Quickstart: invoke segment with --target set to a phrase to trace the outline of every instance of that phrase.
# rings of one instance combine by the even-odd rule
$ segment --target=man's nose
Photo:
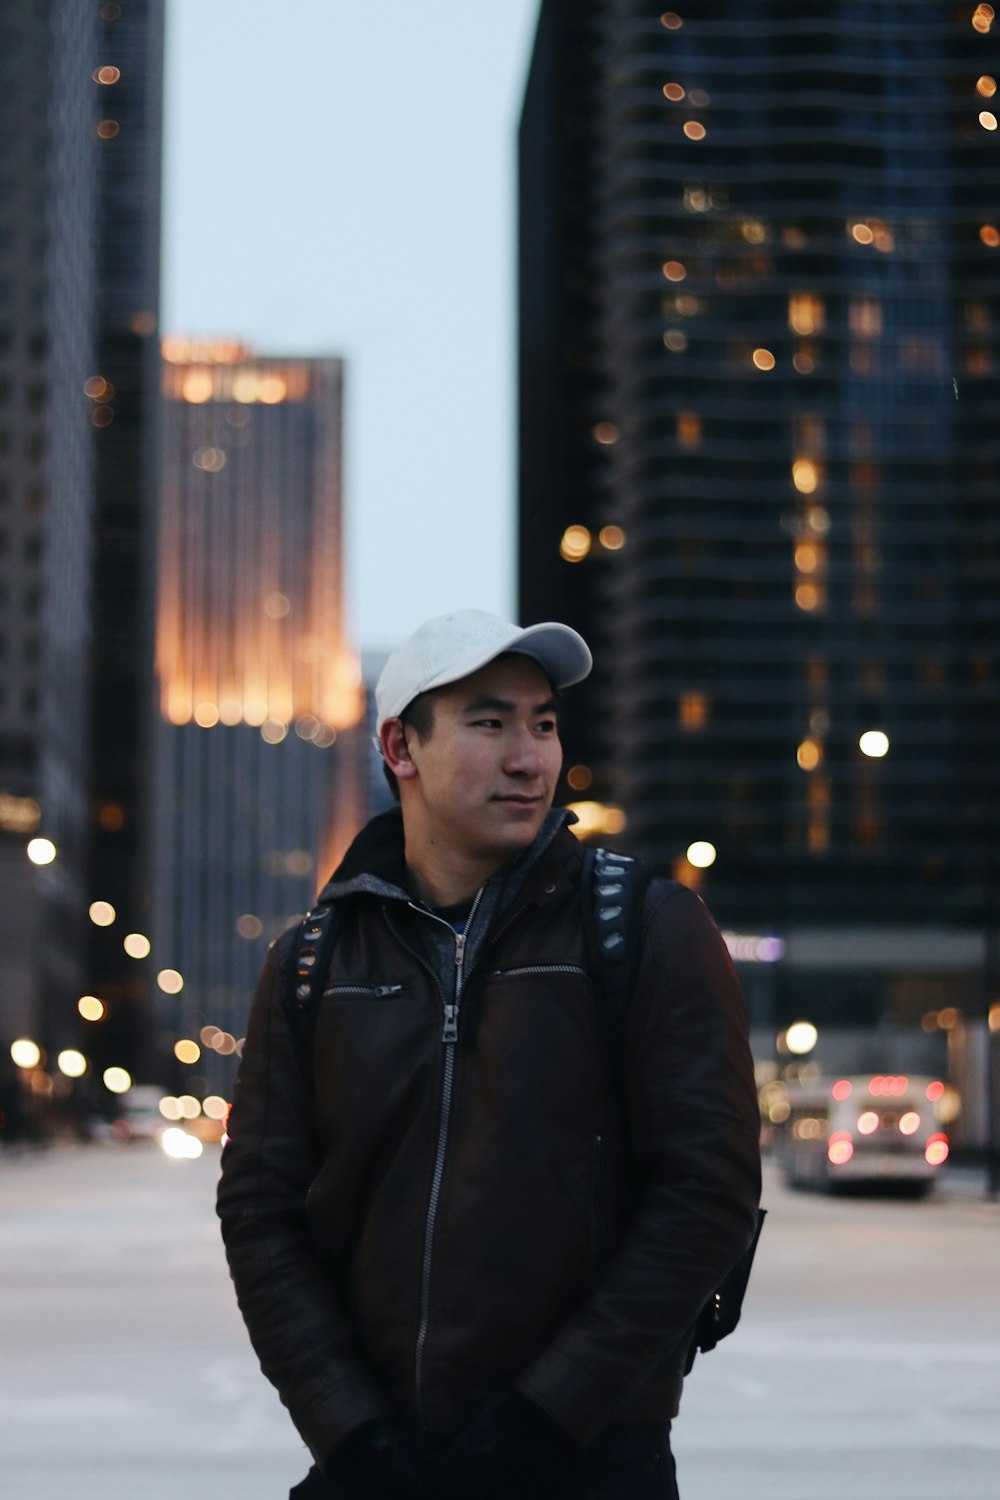
[[[524,728],[514,732],[508,743],[505,761],[505,769],[510,773],[536,776],[540,774],[545,764],[538,741],[529,728]]]

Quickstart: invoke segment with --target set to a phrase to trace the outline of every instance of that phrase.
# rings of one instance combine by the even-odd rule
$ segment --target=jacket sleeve
[[[583,1448],[614,1416],[616,1406],[658,1370],[674,1367],[679,1375],[699,1309],[752,1240],[760,1189],[759,1118],[743,993],[722,937],[700,899],[686,888],[655,881],[647,894],[638,976],[626,1019],[624,1074],[629,1132],[643,1187],[636,1212],[603,1280],[516,1384],[519,1390],[554,1418]]]
[[[311,1079],[283,1000],[294,959],[294,932],[287,933],[270,950],[254,996],[223,1157],[217,1204],[230,1271],[240,1309],[264,1374],[272,1383],[318,1463],[358,1425],[390,1414],[388,1404],[354,1348],[348,1319],[332,1280],[312,1250],[306,1207],[307,1192],[318,1168],[319,1154],[311,1114]]]

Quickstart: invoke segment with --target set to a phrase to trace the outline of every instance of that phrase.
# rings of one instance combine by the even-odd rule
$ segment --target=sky
[[[343,356],[347,362],[345,465],[345,566],[349,632],[359,650],[389,649],[428,616],[471,605],[513,616],[515,609],[515,497],[516,137],[539,0],[421,0],[283,0],[168,0],[163,285],[164,334],[239,339],[261,353]]]

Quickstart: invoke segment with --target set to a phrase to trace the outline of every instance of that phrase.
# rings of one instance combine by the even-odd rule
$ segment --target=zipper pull
[[[464,962],[464,954],[466,939],[466,932],[456,934],[456,948],[455,961],[458,968],[461,972]]]
[[[446,1044],[452,1044],[458,1041],[458,1016],[459,1008],[456,1003],[446,1003],[444,1007],[444,1026],[442,1034],[442,1042]]]

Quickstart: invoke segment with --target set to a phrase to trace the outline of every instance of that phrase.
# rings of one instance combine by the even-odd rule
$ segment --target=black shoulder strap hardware
[[[292,990],[290,1011],[300,1038],[307,1047],[311,1046],[321,999],[323,986],[332,955],[338,924],[337,908],[333,903],[315,906],[305,917],[296,934],[294,956],[294,985]]]
[[[587,846],[584,852],[582,879],[582,903],[585,942],[609,1039],[612,1062],[616,1075],[621,1074],[624,1015],[634,984],[638,965],[643,907],[650,871],[633,857]]]

